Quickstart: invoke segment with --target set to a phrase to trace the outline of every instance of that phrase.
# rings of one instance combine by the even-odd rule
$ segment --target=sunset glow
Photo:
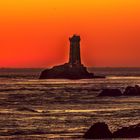
[[[69,42],[68,38],[74,34],[77,34],[81,36],[81,50],[82,60],[84,64],[88,66],[99,67],[140,67],[140,0],[2,0],[0,3],[0,67],[48,67],[58,64],[62,64],[68,61],[69,49]]]

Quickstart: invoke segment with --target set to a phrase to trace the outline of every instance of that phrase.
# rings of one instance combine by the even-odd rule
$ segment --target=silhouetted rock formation
[[[118,89],[103,89],[99,95],[97,96],[109,96],[113,97],[118,96],[122,96],[122,92]]]
[[[51,69],[44,70],[41,74],[40,79],[60,79],[58,78],[63,79],[61,78],[68,79],[81,79],[92,78],[94,77],[92,73],[88,73],[87,69],[85,68],[87,67],[81,66],[83,65],[76,67],[77,66],[73,67],[70,67],[69,64],[63,64],[65,65],[57,66],[56,66]]]
[[[86,67],[85,67],[81,64],[80,47],[80,36],[73,35],[73,37],[69,38],[70,42],[70,51],[69,62],[62,65],[52,67],[54,68],[44,70],[41,74],[40,77],[40,79],[54,79],[58,78],[65,79],[81,79],[98,78],[106,78],[102,76],[95,76],[91,73],[88,72]]]
[[[137,85],[135,85],[135,87],[130,86],[126,87],[126,88],[123,95],[128,96],[140,96],[140,87]]]
[[[112,138],[112,134],[109,129],[107,124],[106,124],[103,122],[99,122],[97,123],[96,123],[92,126],[91,127],[85,134],[83,137],[83,138],[90,139],[99,139]]]
[[[140,124],[136,124],[138,125],[134,125],[127,127],[122,127],[124,128],[119,129],[113,133],[113,138],[140,138]]]
[[[136,85],[134,87],[130,86],[126,87],[125,91],[123,93],[118,89],[103,89],[101,92],[101,94],[100,92],[98,96],[109,96],[113,97],[120,96],[140,96],[140,86]]]
[[[128,127],[124,127],[120,129],[119,129],[113,133],[109,130],[108,125],[103,122],[101,122],[103,123],[100,122],[96,123],[92,126],[91,127],[84,135],[83,138],[90,139],[100,139],[115,138],[140,138],[140,124],[134,125]]]

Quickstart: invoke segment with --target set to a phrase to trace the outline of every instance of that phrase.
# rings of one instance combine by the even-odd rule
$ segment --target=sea
[[[85,79],[79,80],[57,79],[38,80],[40,74],[43,69],[26,69],[13,69],[1,68],[0,71],[0,139],[5,140],[35,140],[58,139],[82,139],[84,134],[91,126],[93,124],[97,122],[103,122],[107,123],[109,127],[112,132],[122,127],[140,123],[140,97],[136,96],[130,97],[125,96],[117,97],[98,97],[98,95],[102,89],[109,88],[118,88],[123,92],[127,86],[140,85],[140,68],[89,68],[89,71],[94,73],[96,75],[103,75],[107,77],[103,79]]]

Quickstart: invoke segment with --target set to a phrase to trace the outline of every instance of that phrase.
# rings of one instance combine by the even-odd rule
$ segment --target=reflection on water
[[[0,80],[0,138],[5,139],[13,138],[14,139],[26,139],[67,138],[73,139],[76,138],[80,139],[84,133],[91,125],[93,123],[100,121],[104,121],[109,124],[110,129],[113,131],[120,127],[138,123],[140,123],[140,118],[139,120],[140,112],[140,97],[108,97],[97,97],[98,93],[104,88],[118,88],[123,91],[127,85],[131,85],[140,84],[140,77],[135,78],[111,77],[106,78],[108,79],[72,80],[52,80],[54,79],[46,80],[24,79],[8,79],[4,78]]]
[[[140,80],[140,77],[138,76],[109,76],[106,78],[111,79],[121,79],[119,80],[123,79],[124,81],[124,79],[129,80],[138,80],[136,79]]]

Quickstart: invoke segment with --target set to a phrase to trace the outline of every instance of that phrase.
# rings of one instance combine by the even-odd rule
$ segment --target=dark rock
[[[106,124],[103,122],[100,122],[96,123],[92,126],[91,127],[85,134],[83,137],[87,139],[99,139],[112,138],[112,134],[109,129],[107,124]]]
[[[66,64],[58,66],[53,67],[52,69],[48,69],[43,71],[40,76],[40,79],[80,79],[93,78],[94,76],[93,74],[88,72],[86,68],[87,67],[85,67],[82,65],[78,66],[70,67],[70,65],[66,63]]]
[[[133,125],[128,127],[124,127],[120,129],[119,129],[113,133],[113,137],[116,138],[140,138],[140,124],[136,124],[138,125]]]
[[[124,91],[123,95],[128,96],[140,96],[140,87],[137,85],[135,85],[135,87],[130,86],[126,87],[125,91]]]
[[[102,92],[97,96],[110,96],[114,97],[115,96],[122,96],[122,94],[120,90],[118,89],[103,89]]]

